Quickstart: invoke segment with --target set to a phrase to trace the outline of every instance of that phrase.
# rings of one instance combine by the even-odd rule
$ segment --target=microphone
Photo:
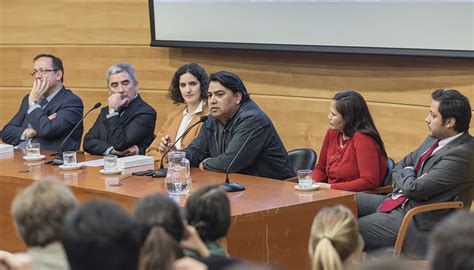
[[[206,114],[205,116],[201,116],[199,121],[190,126],[188,129],[186,129],[184,133],[176,139],[174,143],[165,151],[160,162],[160,168],[154,172],[153,177],[165,177],[167,173],[167,169],[164,168],[163,164],[164,158],[169,151],[173,148],[178,141],[188,133],[189,133],[192,128],[197,125],[201,123],[206,121],[208,118],[208,116]]]
[[[51,163],[55,165],[62,165],[63,163],[62,157],[63,147],[66,141],[71,137],[74,132],[83,121],[88,114],[92,111],[98,108],[103,105],[99,102],[98,102],[87,112],[86,113],[74,127],[63,141],[60,146],[60,151],[62,152],[51,154],[51,156],[58,156],[58,158],[54,158]]]
[[[236,159],[239,155],[248,142],[249,140],[256,131],[265,127],[267,125],[263,125],[257,128],[258,129],[253,130],[244,142],[239,150],[232,160],[229,164],[226,170],[225,182],[219,186],[221,189],[226,192],[234,192],[241,191],[245,190],[245,187],[235,182],[230,182],[229,177],[229,171],[231,167],[234,163]]]

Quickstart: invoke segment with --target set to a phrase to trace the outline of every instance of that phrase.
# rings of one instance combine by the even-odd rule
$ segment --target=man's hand
[[[118,110],[126,104],[129,100],[128,98],[123,98],[121,94],[120,93],[117,93],[110,95],[108,99],[108,103],[109,109]]]
[[[57,113],[54,113],[48,116],[49,121],[50,120],[53,120],[57,118]]]
[[[32,128],[28,128],[24,131],[26,131],[25,135],[27,140],[28,139],[35,137],[37,134],[36,130]]]
[[[169,135],[164,135],[160,140],[160,146],[158,148],[159,152],[163,153],[167,151],[170,146],[173,145],[174,142],[171,139]],[[176,151],[176,149],[174,146],[173,149],[170,151]]]
[[[49,87],[49,82],[44,78],[42,79],[36,79],[34,80],[32,90],[30,91],[29,98],[29,106],[32,106],[35,101],[37,102],[42,98],[43,98],[47,91]]]
[[[138,155],[139,151],[139,149],[137,145],[134,145],[122,151],[118,151],[114,149],[111,151],[111,155],[112,154],[120,156],[127,156]]]

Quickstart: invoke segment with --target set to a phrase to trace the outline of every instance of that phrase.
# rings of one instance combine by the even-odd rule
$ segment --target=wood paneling
[[[310,146],[319,150],[327,126],[327,112],[330,99],[339,90],[348,88],[357,90],[366,98],[390,156],[397,160],[416,147],[428,132],[424,121],[430,102],[430,93],[436,88],[457,88],[474,101],[474,60],[460,59],[308,53],[246,51],[242,50],[149,48],[150,36],[148,16],[148,4],[146,0],[60,0],[49,3],[30,0],[0,1],[0,126],[4,125],[17,110],[22,96],[26,95],[33,82],[29,76],[32,58],[38,53],[49,52],[57,55],[63,59],[65,67],[65,85],[83,98],[86,108],[90,108],[97,100],[106,103],[105,72],[110,65],[119,62],[128,62],[135,65],[142,95],[158,112],[158,129],[168,113],[175,108],[165,97],[173,72],[181,65],[188,62],[199,62],[209,73],[221,70],[233,71],[241,76],[252,96],[273,120],[287,148]],[[87,131],[99,112],[93,112],[84,123]]]

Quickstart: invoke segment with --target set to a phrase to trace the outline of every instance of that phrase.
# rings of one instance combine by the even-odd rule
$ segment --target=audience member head
[[[60,240],[65,214],[77,206],[77,201],[70,189],[60,182],[56,180],[41,180],[33,183],[18,194],[13,201],[11,210],[16,228],[26,245],[30,247],[37,246],[45,246],[55,241]]]
[[[189,196],[185,206],[187,222],[191,226],[195,227],[201,239],[205,242],[215,241],[225,236],[230,226],[230,203],[226,193],[219,188],[219,186],[212,185],[201,188]]]
[[[386,154],[384,144],[376,127],[373,120],[366,102],[364,98],[358,93],[352,90],[344,90],[337,93],[333,98],[333,100],[330,105],[330,111],[328,117],[330,121],[331,128],[332,128],[341,132],[348,137],[352,137],[357,131],[369,136],[376,141],[385,156]]]
[[[363,247],[363,241],[358,229],[354,216],[348,209],[342,206],[337,206],[323,209],[317,214],[313,221],[309,243],[309,254],[312,261],[312,270],[338,270],[343,269],[343,264],[352,256],[360,255]]]
[[[474,213],[470,213],[465,211],[459,211],[439,224],[432,233],[429,244],[428,258],[431,270],[446,270],[444,269],[457,270],[474,269]]]
[[[186,103],[188,104],[201,101],[207,99],[207,91],[209,83],[209,79],[207,74],[205,70],[199,65],[195,63],[190,63],[182,66],[178,68],[173,77],[171,83],[169,90],[168,97],[176,104]]]
[[[146,226],[149,231],[140,253],[140,270],[153,269],[170,269],[173,261],[183,256],[183,253],[179,245],[184,233],[184,226],[179,207],[176,203],[167,196],[158,193],[141,198],[135,206],[133,215],[138,222]]]
[[[432,98],[433,100],[431,106],[430,113],[425,120],[428,123],[430,131],[430,135],[439,139],[443,139],[451,136],[455,134],[470,130],[469,127],[472,113],[470,103],[467,97],[463,95],[458,91],[453,89],[447,90],[439,89],[432,92]]]
[[[93,270],[97,269],[104,270],[137,269],[139,253],[142,240],[143,232],[140,225],[135,221],[122,209],[117,205],[107,201],[96,200],[88,202],[70,212],[66,218],[63,231],[63,243],[71,269],[74,270],[84,269]]]

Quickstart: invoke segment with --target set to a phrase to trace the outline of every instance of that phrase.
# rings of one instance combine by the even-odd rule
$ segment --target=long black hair
[[[384,144],[378,131],[376,128],[365,100],[360,94],[352,90],[344,90],[337,93],[333,98],[337,112],[341,114],[345,122],[343,133],[346,136],[351,137],[358,131],[373,138],[379,146],[384,155],[387,157],[387,155]]]

